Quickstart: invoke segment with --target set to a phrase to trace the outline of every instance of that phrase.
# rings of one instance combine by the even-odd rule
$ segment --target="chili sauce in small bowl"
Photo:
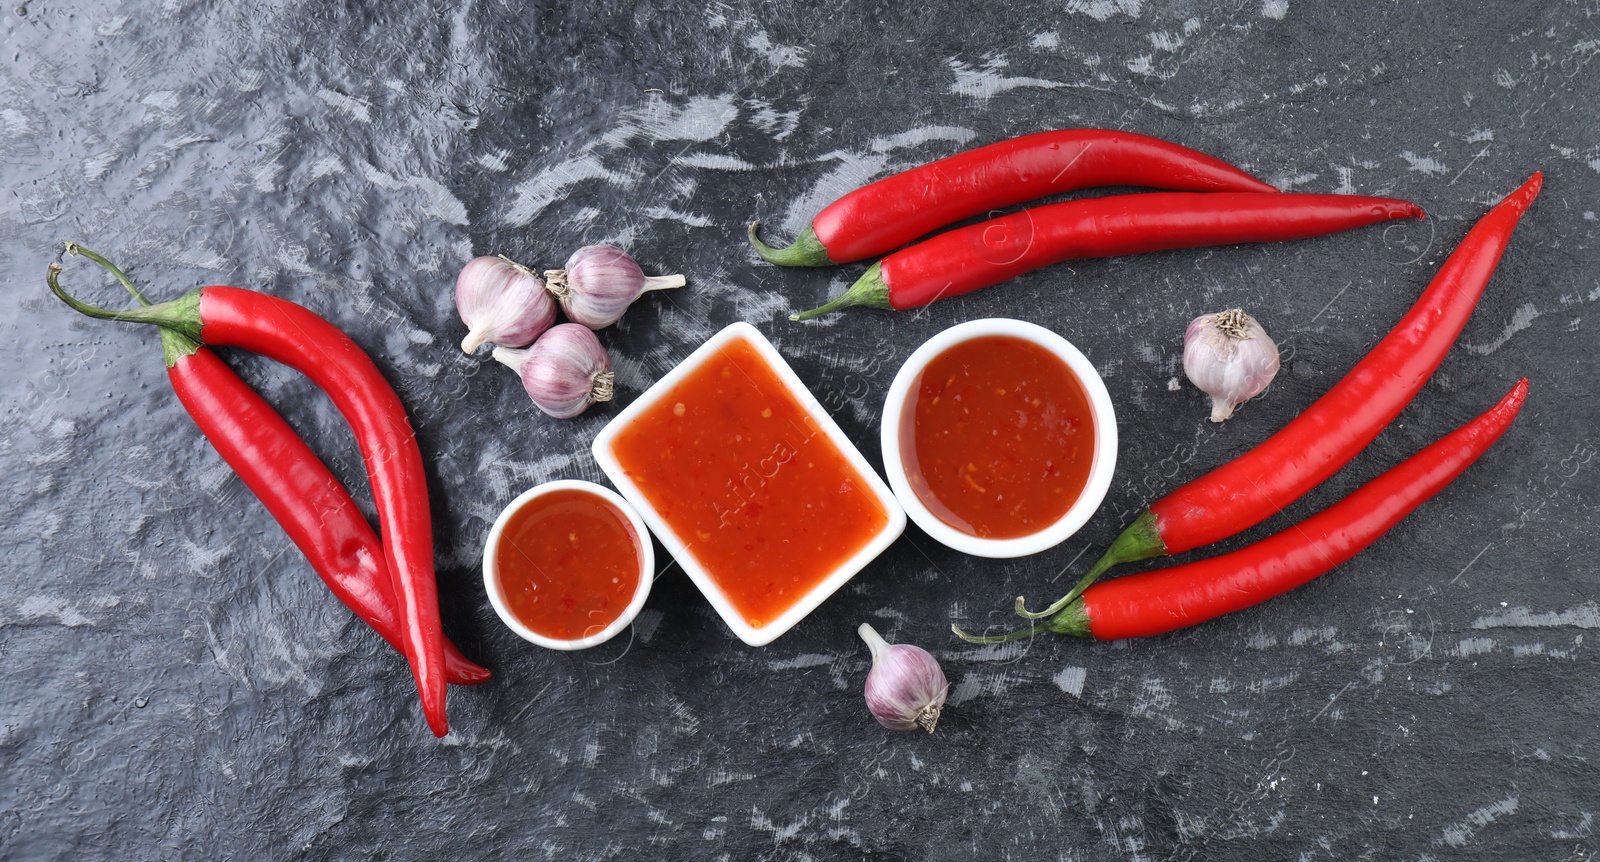
[[[737,322],[715,335],[616,416],[596,437],[592,450],[601,467],[739,638],[753,647],[770,643],[805,617],[892,543],[904,529],[905,515],[895,496],[767,339],[752,325]]]
[[[489,532],[483,565],[486,589],[490,602],[504,623],[523,639],[552,649],[579,650],[606,642],[634,620],[649,594],[654,572],[654,551],[645,525],[629,502],[603,486],[575,479],[546,482],[521,494],[503,510]]]
[[[888,481],[914,523],[942,544],[976,556],[1006,558],[1037,553],[1059,544],[1082,527],[1102,502],[1115,469],[1117,433],[1113,407],[1103,382],[1087,358],[1060,335],[1037,325],[1007,318],[970,321],[943,331],[916,349],[895,377],[885,402],[881,438]]]

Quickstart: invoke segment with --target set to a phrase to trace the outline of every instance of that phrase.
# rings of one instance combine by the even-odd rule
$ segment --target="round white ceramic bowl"
[[[1118,450],[1117,427],[1112,402],[1101,377],[1086,357],[1067,340],[1043,326],[1012,319],[995,318],[969,321],[944,330],[918,347],[901,367],[888,392],[882,416],[881,442],[887,479],[910,519],[932,538],[953,549],[976,556],[995,558],[1013,558],[1041,552],[1057,545],[1081,529],[1101,504],[1110,486]],[[1061,359],[1082,383],[1087,393],[1095,437],[1095,449],[1088,481],[1076,502],[1055,522],[1034,534],[1007,539],[982,538],[954,528],[929,510],[910,486],[901,452],[901,428],[909,398],[929,362],[958,343],[986,336],[1011,336],[1042,346]]]
[[[539,485],[524,492],[505,507],[492,526],[487,539],[483,565],[485,587],[492,606],[506,626],[521,637],[540,646],[558,650],[579,650],[595,646],[609,640],[632,622],[644,605],[652,585],[655,563],[651,535],[636,510],[617,493],[601,485],[579,480],[556,480]],[[561,490],[577,490],[592,494],[610,504],[623,514],[634,531],[638,543],[640,567],[639,583],[630,602],[618,617],[603,629],[578,639],[566,640],[555,639],[535,632],[519,621],[506,605],[501,589],[496,563],[497,550],[505,528],[513,514],[532,501],[546,494]]]

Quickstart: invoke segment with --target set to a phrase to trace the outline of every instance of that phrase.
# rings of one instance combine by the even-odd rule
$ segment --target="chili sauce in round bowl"
[[[632,622],[649,595],[654,569],[654,551],[645,525],[631,505],[609,489],[584,481],[562,480],[542,484],[520,495],[502,511],[489,533],[484,560],[485,587],[492,605],[505,624],[524,639],[552,649],[577,650],[604,643]]]
[[[894,541],[904,529],[905,515],[895,496],[767,339],[753,326],[738,322],[716,334],[615,417],[594,439],[595,459],[738,637],[754,647],[767,644],[804,618]]]
[[[916,350],[897,374],[885,402],[881,440],[889,482],[913,522],[942,544],[973,555],[999,558],[1023,556],[1052,548],[1080,529],[1103,501],[1116,465],[1117,433],[1113,407],[1103,382],[1087,358],[1061,336],[1038,325],[1010,319],[982,319],[960,324],[937,335]]]

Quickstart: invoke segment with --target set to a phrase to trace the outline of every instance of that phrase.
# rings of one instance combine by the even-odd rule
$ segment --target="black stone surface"
[[[1600,720],[1595,644],[1600,450],[1593,313],[1600,298],[1600,12],[1593,3],[1090,0],[981,6],[658,2],[579,5],[13,1],[0,19],[0,256],[5,260],[0,615],[0,856],[9,859],[718,859],[1391,860],[1595,858]],[[520,490],[549,478],[601,478],[587,445],[606,420],[721,325],[744,319],[767,333],[876,465],[879,403],[900,361],[939,329],[980,316],[1018,316],[1055,328],[1093,358],[1121,411],[1122,457],[1106,506],[1079,536],[1032,559],[989,562],[946,551],[914,529],[803,624],[762,650],[736,642],[678,568],[666,565],[632,634],[585,653],[557,654],[520,642],[493,617],[479,575],[481,544],[495,513]],[[332,598],[269,517],[198,435],[166,386],[154,332],[79,318],[45,293],[44,270],[65,239],[105,252],[162,299],[204,283],[232,283],[300,301],[344,328],[371,353],[408,405],[430,468],[443,609],[450,635],[497,674],[486,686],[452,691],[450,736],[428,734],[404,662]],[[1362,556],[1293,594],[1186,632],[1129,644],[1047,639],[988,649],[961,645],[948,626],[1007,623],[1012,597],[1058,595],[1142,504],[1262,440],[1324,391],[1398,319],[1473,221],[1537,169],[1547,182],[1455,350],[1397,423],[1324,487],[1225,546],[1237,547],[1317,510],[1487,407],[1521,375],[1533,380],[1528,407],[1501,445]],[[1419,202],[1429,219],[1288,244],[1186,251],[1064,265],[913,313],[856,312],[801,326],[786,318],[847,286],[865,266],[786,272],[756,261],[741,232],[752,217],[791,237],[831,198],[873,177],[1015,134],[1066,126],[1102,126],[1166,137],[1238,164],[1287,190],[1392,195]],[[553,267],[580,244],[622,243],[653,273],[684,272],[689,288],[647,298],[603,338],[619,370],[619,402],[564,423],[539,415],[503,368],[460,352],[450,284],[462,262],[486,252]],[[1284,347],[1283,371],[1268,394],[1219,427],[1181,373],[1179,336],[1190,317],[1236,305],[1253,311]],[[861,622],[938,654],[954,687],[937,735],[885,733],[863,709]],[[259,358],[227,353],[364,501],[366,480],[349,431],[309,383]],[[66,283],[103,303],[123,303],[114,285],[77,260]]]

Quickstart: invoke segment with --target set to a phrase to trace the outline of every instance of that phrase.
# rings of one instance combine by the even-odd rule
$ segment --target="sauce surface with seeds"
[[[1046,348],[1024,339],[1007,336],[985,336],[958,343],[934,358],[923,371],[902,414],[901,445],[908,481],[918,498],[936,517],[958,530],[981,538],[1008,539],[1039,533],[1064,515],[1086,488],[1094,456],[1095,434],[1087,390],[1067,364]]]
[[[557,640],[575,640],[599,633],[617,619],[633,600],[641,578],[641,540],[626,515],[603,497],[581,490],[565,489],[539,495],[514,512],[506,523],[494,556],[501,596],[510,612],[533,632]]]
[[[776,620],[881,533],[890,517],[861,474],[785,385],[755,346],[741,337],[731,341],[630,422],[611,444],[611,451],[635,485],[748,624],[758,629]]]

